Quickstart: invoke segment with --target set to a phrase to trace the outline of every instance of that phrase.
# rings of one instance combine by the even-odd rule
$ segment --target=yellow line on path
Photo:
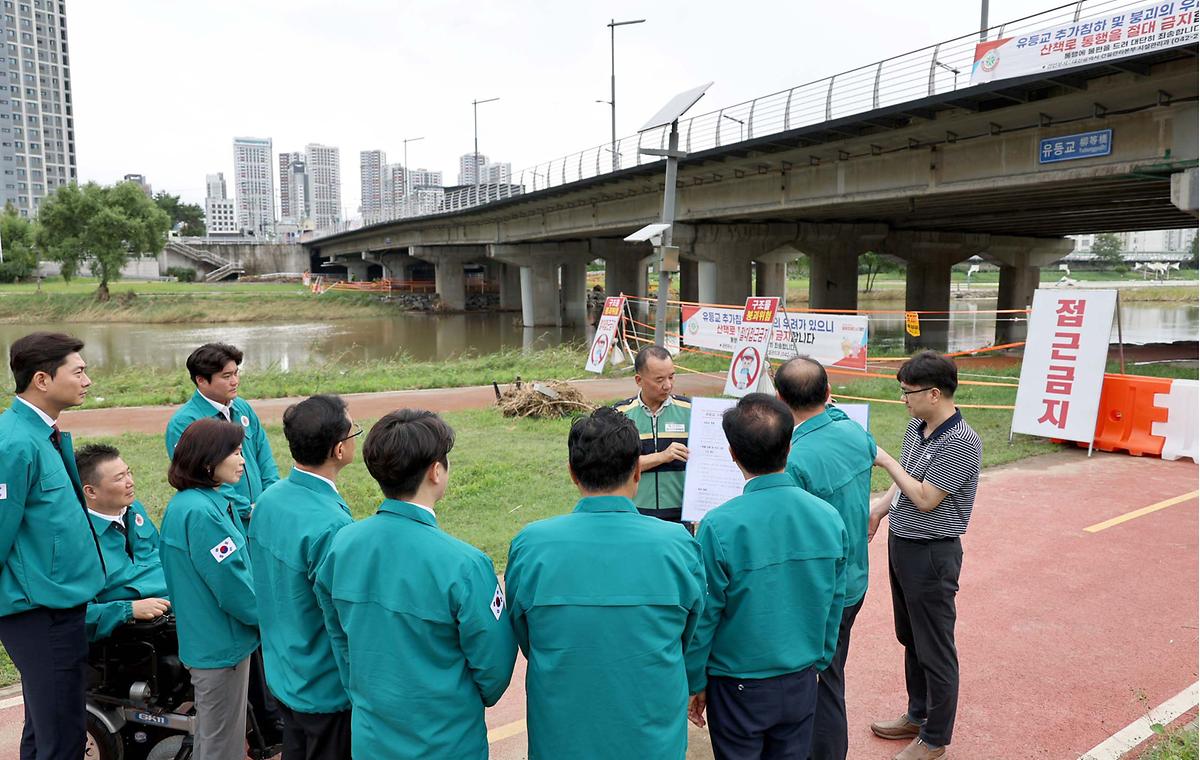
[[[1186,501],[1197,498],[1200,491],[1193,491],[1186,494],[1168,499],[1146,507],[1138,509],[1102,522],[1084,528],[1084,532],[1096,533],[1123,523]]]
[[[488,743],[491,744],[520,734],[526,731],[527,725],[525,719],[521,719],[487,731],[487,735]]]

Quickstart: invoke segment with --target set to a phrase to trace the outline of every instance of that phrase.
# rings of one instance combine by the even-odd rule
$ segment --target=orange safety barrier
[[[1105,374],[1098,411],[1094,447],[1104,452],[1125,451],[1135,456],[1161,456],[1166,438],[1152,434],[1152,423],[1167,422],[1168,409],[1155,406],[1155,395],[1169,393],[1173,381],[1169,378],[1115,374]],[[1087,443],[1077,442],[1080,447],[1086,447]]]

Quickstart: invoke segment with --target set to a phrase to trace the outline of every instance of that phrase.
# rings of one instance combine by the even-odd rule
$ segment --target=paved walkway
[[[964,540],[958,631],[962,678],[959,718],[950,756],[966,760],[1010,758],[1076,758],[1197,681],[1197,472],[1195,464],[1100,453],[1089,459],[1082,450],[1070,449],[984,472],[970,531]],[[897,716],[904,708],[901,650],[893,635],[883,535],[871,545],[871,586],[854,631],[848,671],[851,758],[890,758],[901,746],[874,738],[866,727],[872,719]],[[487,717],[495,760],[521,760],[527,753],[522,660],[508,692]],[[22,713],[18,698],[0,692],[0,758],[15,758]],[[711,758],[706,733],[692,728],[688,758]],[[617,394],[602,386],[594,391],[608,399]]]

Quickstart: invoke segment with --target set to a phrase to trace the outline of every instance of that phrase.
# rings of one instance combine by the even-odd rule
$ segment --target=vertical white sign
[[[592,345],[591,345],[585,370],[591,372],[599,374],[604,370],[605,362],[613,348],[617,329],[621,318],[625,300],[625,296],[606,297],[601,318],[597,326]]]
[[[1080,442],[1093,442],[1117,295],[1116,290],[1077,290],[1067,291],[1038,289],[1034,295],[1011,430],[1015,432]]]
[[[685,471],[685,481],[682,508],[682,520],[697,523],[708,511],[742,494],[746,480],[733,460],[721,423],[723,413],[738,402],[734,399],[703,398],[697,397],[692,399],[688,438],[689,455]]]

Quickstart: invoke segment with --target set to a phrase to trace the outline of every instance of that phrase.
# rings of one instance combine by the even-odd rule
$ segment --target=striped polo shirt
[[[917,480],[926,482],[946,492],[947,496],[934,510],[922,513],[902,491],[897,490],[889,516],[889,530],[898,537],[919,540],[953,538],[966,532],[976,494],[981,465],[982,441],[957,411],[926,438],[924,421],[917,419],[911,421],[904,437],[900,464],[907,473]]]
[[[643,402],[640,395],[622,401],[615,405],[616,410],[626,415],[636,424],[641,440],[641,455],[648,455],[663,451],[676,442],[687,445],[691,411],[691,402],[688,397],[670,394],[657,412],[651,412]],[[682,508],[686,462],[672,461],[644,471],[634,501],[637,508],[658,510]]]

